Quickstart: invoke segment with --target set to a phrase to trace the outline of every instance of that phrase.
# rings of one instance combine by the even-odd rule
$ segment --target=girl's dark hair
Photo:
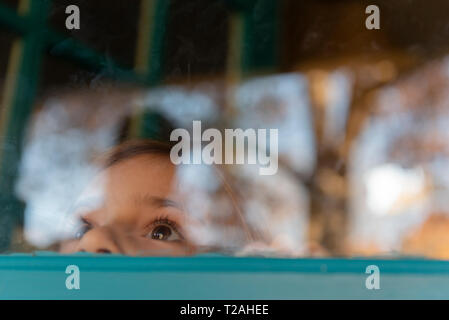
[[[169,156],[171,148],[173,144],[157,141],[149,139],[141,139],[139,140],[133,140],[127,141],[115,147],[107,154],[105,159],[103,163],[104,168],[107,168],[124,160],[137,156],[147,154],[156,154],[160,155]]]
[[[147,110],[142,110],[135,114],[125,117],[119,125],[118,134],[116,138],[116,142],[117,146],[110,151],[103,162],[103,167],[107,168],[121,161],[143,154],[150,154],[169,155],[171,148],[175,143],[170,141],[170,134],[174,128],[171,122],[161,114],[155,111]]]
[[[119,124],[119,128],[115,143],[120,144],[128,140],[139,139],[149,139],[164,142],[169,142],[171,132],[175,129],[172,123],[163,115],[156,111],[146,110],[142,110],[138,112],[127,116]]]

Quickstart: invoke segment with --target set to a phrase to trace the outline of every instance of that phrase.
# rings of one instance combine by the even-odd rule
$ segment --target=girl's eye
[[[92,225],[83,220],[82,223],[82,224],[77,231],[75,235],[75,238],[78,240],[80,240],[84,235],[86,233],[91,229],[92,229]]]
[[[167,224],[160,224],[155,226],[149,234],[148,237],[155,240],[170,241],[174,241],[183,239],[179,232],[177,232],[176,228]]]

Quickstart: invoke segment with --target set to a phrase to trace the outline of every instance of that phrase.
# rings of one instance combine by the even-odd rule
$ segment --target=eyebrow
[[[172,207],[182,210],[182,208],[180,204],[175,201],[171,200],[171,199],[154,196],[148,195],[145,195],[141,196],[137,196],[135,200],[136,200],[136,203],[148,205],[159,208]]]

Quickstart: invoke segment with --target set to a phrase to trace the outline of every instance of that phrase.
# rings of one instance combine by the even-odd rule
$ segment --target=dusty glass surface
[[[449,64],[448,1],[378,1],[380,28],[368,29],[368,1],[306,1],[284,0],[224,1],[214,0],[132,1],[125,5],[120,1],[57,0],[36,2],[0,1],[0,42],[4,52],[0,56],[1,112],[0,193],[1,252],[30,252],[36,250],[53,250],[65,253],[82,251],[134,255],[192,255],[205,252],[286,257],[330,256],[420,256],[443,259],[449,258],[448,174]],[[80,28],[68,29],[66,7],[75,4],[80,12]]]

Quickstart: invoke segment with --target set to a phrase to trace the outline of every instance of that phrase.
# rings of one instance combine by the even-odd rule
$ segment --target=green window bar
[[[278,65],[278,17],[279,7],[281,2],[270,0],[262,0],[258,1],[254,0],[235,0],[231,1],[226,1],[229,5],[231,10],[228,61],[228,71],[240,78],[245,75],[269,71],[273,72]]]
[[[381,259],[289,259],[237,257],[229,257],[214,255],[175,258],[151,257],[129,257],[109,255],[96,256],[81,254],[67,256],[48,253],[38,253],[34,256],[21,254],[0,257],[0,299],[178,299],[182,300],[203,299],[220,299],[224,300],[237,299],[370,299],[447,299],[449,295],[449,262],[414,259],[385,260]],[[368,275],[364,272],[369,265],[377,265],[380,270],[380,290],[368,290],[365,285]],[[67,290],[65,283],[68,276],[65,272],[68,265],[75,265],[79,268],[80,290]]]
[[[21,1],[19,7],[19,15],[15,16],[2,11],[2,16],[9,16],[9,21],[13,21],[13,26],[22,29],[28,29],[26,33],[13,43],[12,47],[6,80],[3,104],[1,112],[0,127],[1,132],[0,165],[0,190],[1,196],[0,201],[2,210],[0,226],[0,249],[5,250],[9,245],[9,241],[15,225],[21,218],[16,210],[23,206],[14,195],[14,182],[17,174],[20,154],[24,131],[31,109],[37,85],[44,45],[45,30],[41,27],[45,22],[48,2],[26,1]],[[18,20],[25,16],[25,20]]]

